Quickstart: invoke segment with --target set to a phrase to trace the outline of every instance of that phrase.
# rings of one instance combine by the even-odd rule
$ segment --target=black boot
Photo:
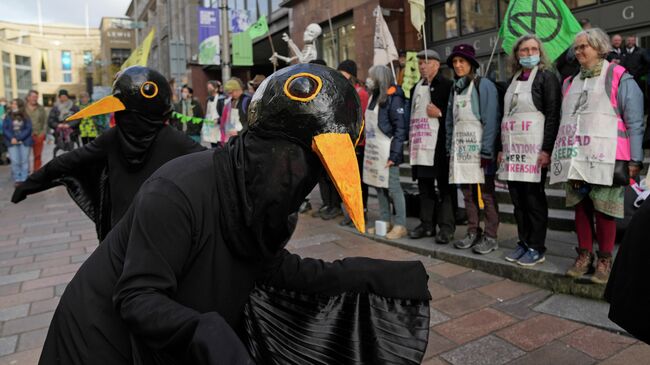
[[[432,226],[424,224],[420,224],[420,225],[416,227],[416,228],[409,232],[409,237],[413,239],[418,239],[424,237],[430,237],[434,236],[435,232],[434,228]]]

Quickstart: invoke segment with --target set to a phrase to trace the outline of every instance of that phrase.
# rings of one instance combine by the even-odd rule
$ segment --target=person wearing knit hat
[[[435,241],[440,244],[448,244],[453,238],[455,230],[455,212],[457,196],[457,190],[455,186],[449,184],[449,162],[445,148],[446,129],[445,120],[450,93],[452,89],[453,82],[445,77],[440,72],[440,56],[435,50],[427,49],[417,53],[419,71],[421,78],[410,91],[411,101],[410,134],[409,145],[413,179],[418,181],[420,208],[420,225],[409,232],[409,236],[414,239],[435,236]],[[436,226],[439,228],[436,236]]]
[[[463,195],[468,218],[467,236],[454,244],[457,249],[466,249],[473,247],[475,253],[486,254],[498,248],[497,233],[499,222],[498,208],[495,196],[495,146],[501,120],[501,111],[499,107],[499,95],[494,83],[487,78],[480,78],[476,74],[480,65],[476,59],[474,47],[468,44],[461,44],[454,47],[446,63],[453,68],[455,76],[452,99],[448,106],[446,121],[446,143],[447,151],[450,156],[450,165],[449,184],[460,184]],[[480,209],[484,208],[485,218],[485,235],[480,227]]]
[[[231,136],[235,136],[242,132],[248,128],[248,117],[247,119],[248,108],[251,98],[252,97],[244,93],[244,86],[242,80],[236,77],[233,77],[224,84],[224,90],[229,96],[229,98],[225,100],[222,114],[221,115],[222,142],[226,142]]]
[[[337,70],[342,72],[342,73],[346,78],[350,79],[350,76],[353,76],[356,80],[357,78],[357,67],[356,62],[352,60],[347,59],[343,61],[338,65]]]

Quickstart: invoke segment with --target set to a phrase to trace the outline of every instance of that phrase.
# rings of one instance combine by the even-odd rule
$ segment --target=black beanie
[[[343,60],[339,65],[337,69],[339,71],[344,71],[350,74],[356,78],[357,78],[357,67],[356,63],[352,60]]]

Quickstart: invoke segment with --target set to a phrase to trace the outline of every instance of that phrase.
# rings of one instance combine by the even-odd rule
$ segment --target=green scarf
[[[581,66],[580,71],[580,75],[581,79],[585,79],[600,76],[601,71],[604,61],[602,58],[592,69],[588,69],[586,68]]]

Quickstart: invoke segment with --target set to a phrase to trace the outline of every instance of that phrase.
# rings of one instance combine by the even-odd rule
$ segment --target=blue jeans
[[[392,199],[396,214],[394,218],[393,224],[405,226],[406,224],[406,214],[405,199],[399,178],[399,166],[394,166],[389,168],[389,185],[388,189],[382,188],[376,188],[380,210],[380,219],[387,222],[391,222],[391,212],[389,198],[389,194]]]
[[[29,155],[31,147],[20,144],[15,145],[10,145],[8,149],[11,161],[11,165],[13,177],[15,182],[24,182],[27,178],[29,171]]]

